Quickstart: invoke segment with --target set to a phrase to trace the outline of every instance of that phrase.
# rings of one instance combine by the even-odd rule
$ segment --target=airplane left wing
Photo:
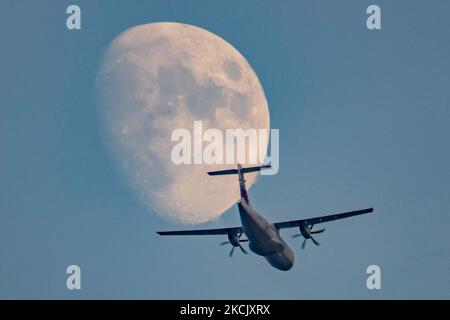
[[[242,234],[243,232],[243,228],[241,227],[229,227],[231,228],[209,229],[192,230],[172,231],[158,231],[156,232],[160,235],[211,235],[232,234]]]
[[[295,227],[311,225],[332,221],[350,217],[358,215],[365,214],[373,212],[373,208],[368,208],[366,209],[353,211],[336,214],[332,214],[330,215],[317,217],[306,219],[288,221],[276,223],[274,224],[277,229],[290,228]]]

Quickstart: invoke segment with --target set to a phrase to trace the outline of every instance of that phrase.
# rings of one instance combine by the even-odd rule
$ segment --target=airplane
[[[280,222],[270,223],[253,208],[250,203],[245,183],[244,174],[252,172],[258,172],[264,169],[271,168],[270,164],[260,166],[243,168],[239,163],[237,169],[233,169],[207,172],[210,176],[223,175],[238,175],[240,191],[240,199],[237,203],[242,226],[216,229],[185,230],[181,231],[157,231],[158,234],[163,236],[170,235],[227,235],[229,240],[220,245],[231,244],[232,248],[229,254],[231,258],[235,248],[238,247],[244,254],[248,253],[241,244],[243,242],[248,242],[250,251],[265,258],[272,267],[284,271],[288,271],[293,267],[295,259],[293,251],[283,239],[280,234],[280,229],[291,228],[298,228],[300,232],[292,237],[304,237],[302,246],[303,250],[309,238],[316,246],[320,245],[313,235],[321,233],[326,229],[313,230],[313,226],[317,224],[342,219],[373,212],[373,208],[359,210],[304,219]],[[247,239],[240,239],[244,233]]]

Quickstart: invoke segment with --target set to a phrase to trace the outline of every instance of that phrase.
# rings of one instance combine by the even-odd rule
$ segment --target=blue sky
[[[450,3],[446,1],[280,1],[76,1],[82,11],[82,31],[68,31],[65,26],[67,1],[3,1],[0,16],[1,44],[0,111],[0,298],[124,298],[157,299],[167,298],[338,299],[450,298],[450,229],[450,125],[450,19]],[[326,232],[318,237],[322,245],[301,250],[300,242],[289,239],[295,230],[282,231],[296,252],[296,265],[291,272],[279,272],[256,255],[228,257],[228,249],[218,246],[224,239],[217,237],[164,239],[157,236],[154,230],[182,228],[147,211],[117,172],[115,165],[102,142],[97,114],[95,80],[102,56],[110,41],[126,29],[139,24],[160,21],[183,22],[204,28],[224,38],[243,54],[255,70],[264,88],[270,111],[272,128],[280,129],[280,172],[275,176],[262,177],[249,193],[254,205],[271,221],[295,219],[374,206],[376,214],[328,224]],[[65,286],[65,268],[71,264],[80,265],[82,272],[82,291],[68,291]],[[382,11],[382,31],[370,31],[365,27],[366,9],[369,4],[378,4]],[[366,267],[372,264],[380,265],[382,274],[382,290],[366,289]],[[233,207],[218,220],[198,227],[239,225],[237,209]]]

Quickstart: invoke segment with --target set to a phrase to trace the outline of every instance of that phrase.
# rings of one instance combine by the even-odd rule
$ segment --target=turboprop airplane
[[[220,245],[231,244],[232,248],[229,254],[231,258],[235,248],[239,247],[244,254],[248,254],[241,244],[241,242],[249,242],[249,249],[256,254],[264,257],[270,265],[280,270],[286,271],[291,269],[294,265],[295,257],[293,251],[283,239],[280,234],[280,229],[291,228],[298,228],[300,232],[292,237],[304,237],[302,248],[304,249],[308,238],[316,245],[320,245],[312,235],[322,233],[326,229],[313,230],[313,226],[317,224],[373,212],[373,208],[369,208],[365,209],[305,219],[295,220],[282,222],[270,223],[251,207],[245,184],[244,173],[257,172],[271,167],[268,165],[242,168],[238,163],[237,169],[224,170],[208,172],[210,176],[238,174],[240,193],[241,197],[237,204],[241,220],[242,226],[216,229],[189,230],[179,231],[162,231],[156,232],[160,235],[227,235],[229,240]],[[244,233],[247,239],[240,239]]]

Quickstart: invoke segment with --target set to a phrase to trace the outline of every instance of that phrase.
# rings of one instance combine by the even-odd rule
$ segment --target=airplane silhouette
[[[303,250],[309,238],[316,246],[320,245],[313,235],[321,233],[326,229],[313,230],[314,225],[321,223],[347,218],[354,216],[373,212],[373,208],[369,208],[360,210],[329,215],[306,219],[295,220],[282,222],[270,223],[251,206],[245,184],[244,173],[257,172],[270,167],[270,165],[243,168],[239,163],[236,169],[207,172],[210,176],[238,174],[240,193],[240,199],[237,204],[239,211],[242,226],[216,229],[189,230],[177,231],[158,231],[158,235],[228,235],[228,241],[220,243],[222,245],[231,244],[232,248],[229,254],[231,258],[235,248],[238,247],[245,255],[247,252],[240,243],[248,241],[250,250],[256,254],[262,256],[268,261],[270,265],[280,270],[286,271],[291,269],[294,265],[295,257],[292,250],[280,235],[280,230],[287,228],[299,228],[300,233],[293,236],[293,238],[300,237],[304,238],[302,245]],[[247,239],[240,239],[244,233]]]

